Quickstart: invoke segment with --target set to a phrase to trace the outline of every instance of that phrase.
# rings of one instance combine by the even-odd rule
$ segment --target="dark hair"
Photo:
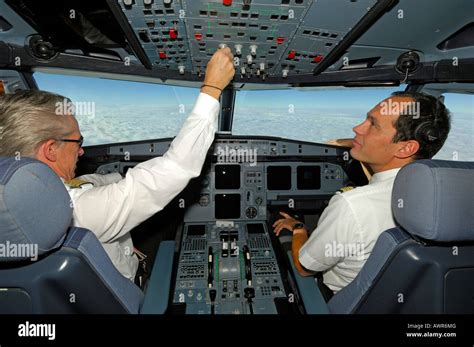
[[[419,113],[415,115],[412,113],[407,113],[407,110],[402,111],[394,125],[396,130],[396,134],[392,140],[394,142],[415,140],[419,143],[420,147],[413,159],[431,159],[441,148],[446,140],[451,127],[450,122],[450,113],[441,100],[425,93],[400,91],[392,94],[393,96],[406,97],[412,98],[417,105]]]

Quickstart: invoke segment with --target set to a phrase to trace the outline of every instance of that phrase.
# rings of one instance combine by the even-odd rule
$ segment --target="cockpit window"
[[[443,147],[433,159],[468,161],[474,161],[474,153],[472,149],[474,148],[474,95],[470,94],[448,93],[444,93],[445,98],[444,103],[451,113],[451,129],[447,139]]]
[[[37,72],[34,76],[39,88],[40,89],[60,94],[71,99],[73,103],[76,117],[85,140],[84,146],[164,138],[176,136],[187,116],[191,112],[200,89],[183,87],[177,87],[145,83],[51,74]]]
[[[368,111],[395,91],[403,90],[407,87],[403,85],[399,87],[365,89],[343,88],[324,88],[306,91],[299,89],[295,90],[261,91],[241,91],[237,93],[233,127],[233,135],[265,135],[312,142],[324,143],[331,139],[346,138],[354,138],[352,128],[364,120]]]
[[[84,146],[172,137],[176,135],[190,112],[199,93],[199,89],[169,86],[146,83],[52,74],[37,72],[34,77],[40,89],[57,93],[70,98],[74,103],[76,116],[85,139]],[[382,88],[325,88],[304,90],[300,89],[253,91],[237,91],[232,130],[233,135],[256,135],[273,136],[304,141],[324,143],[332,139],[354,137],[352,128],[364,120],[367,112],[379,102],[395,91],[404,90],[406,85],[398,87]],[[452,115],[451,130],[445,145],[433,159],[474,161],[474,108],[474,95],[451,93],[444,93],[445,103]]]
[[[324,143],[331,139],[344,138],[352,138],[354,134],[352,128],[364,120],[368,111],[378,103],[395,91],[404,90],[407,86],[401,86],[396,88],[358,89],[325,88],[305,91],[301,90],[239,91],[236,97],[233,130],[233,135],[266,135],[306,141]],[[446,142],[434,159],[469,161],[474,161],[474,104],[474,95],[445,93],[445,103],[452,114],[452,122],[451,131]]]

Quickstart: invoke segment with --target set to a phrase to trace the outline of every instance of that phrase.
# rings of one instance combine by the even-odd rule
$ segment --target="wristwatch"
[[[305,227],[304,223],[299,222],[297,223],[293,226],[292,231],[296,230],[297,229],[301,229],[305,228]]]

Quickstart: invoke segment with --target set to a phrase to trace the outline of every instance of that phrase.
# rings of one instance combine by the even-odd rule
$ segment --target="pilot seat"
[[[138,313],[144,297],[143,292],[134,284],[118,272],[94,234],[86,229],[70,227],[72,218],[72,206],[68,193],[58,176],[46,165],[33,159],[0,158],[0,314],[57,314],[80,313]]]

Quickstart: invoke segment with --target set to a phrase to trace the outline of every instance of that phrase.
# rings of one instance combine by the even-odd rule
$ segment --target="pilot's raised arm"
[[[221,92],[234,76],[233,58],[229,48],[217,51],[208,64],[204,83],[193,109],[168,150],[164,155],[139,164],[128,171],[124,179],[120,179],[120,175],[114,174],[103,177],[93,177],[101,175],[89,175],[82,177],[95,184],[83,184],[76,188],[68,187],[74,205],[73,224],[89,229],[96,234],[119,271],[127,277],[133,280],[139,262],[133,255],[133,247],[130,230],[162,209],[185,188],[191,178],[197,177],[200,173],[209,148],[214,139],[219,108],[218,100]]]

